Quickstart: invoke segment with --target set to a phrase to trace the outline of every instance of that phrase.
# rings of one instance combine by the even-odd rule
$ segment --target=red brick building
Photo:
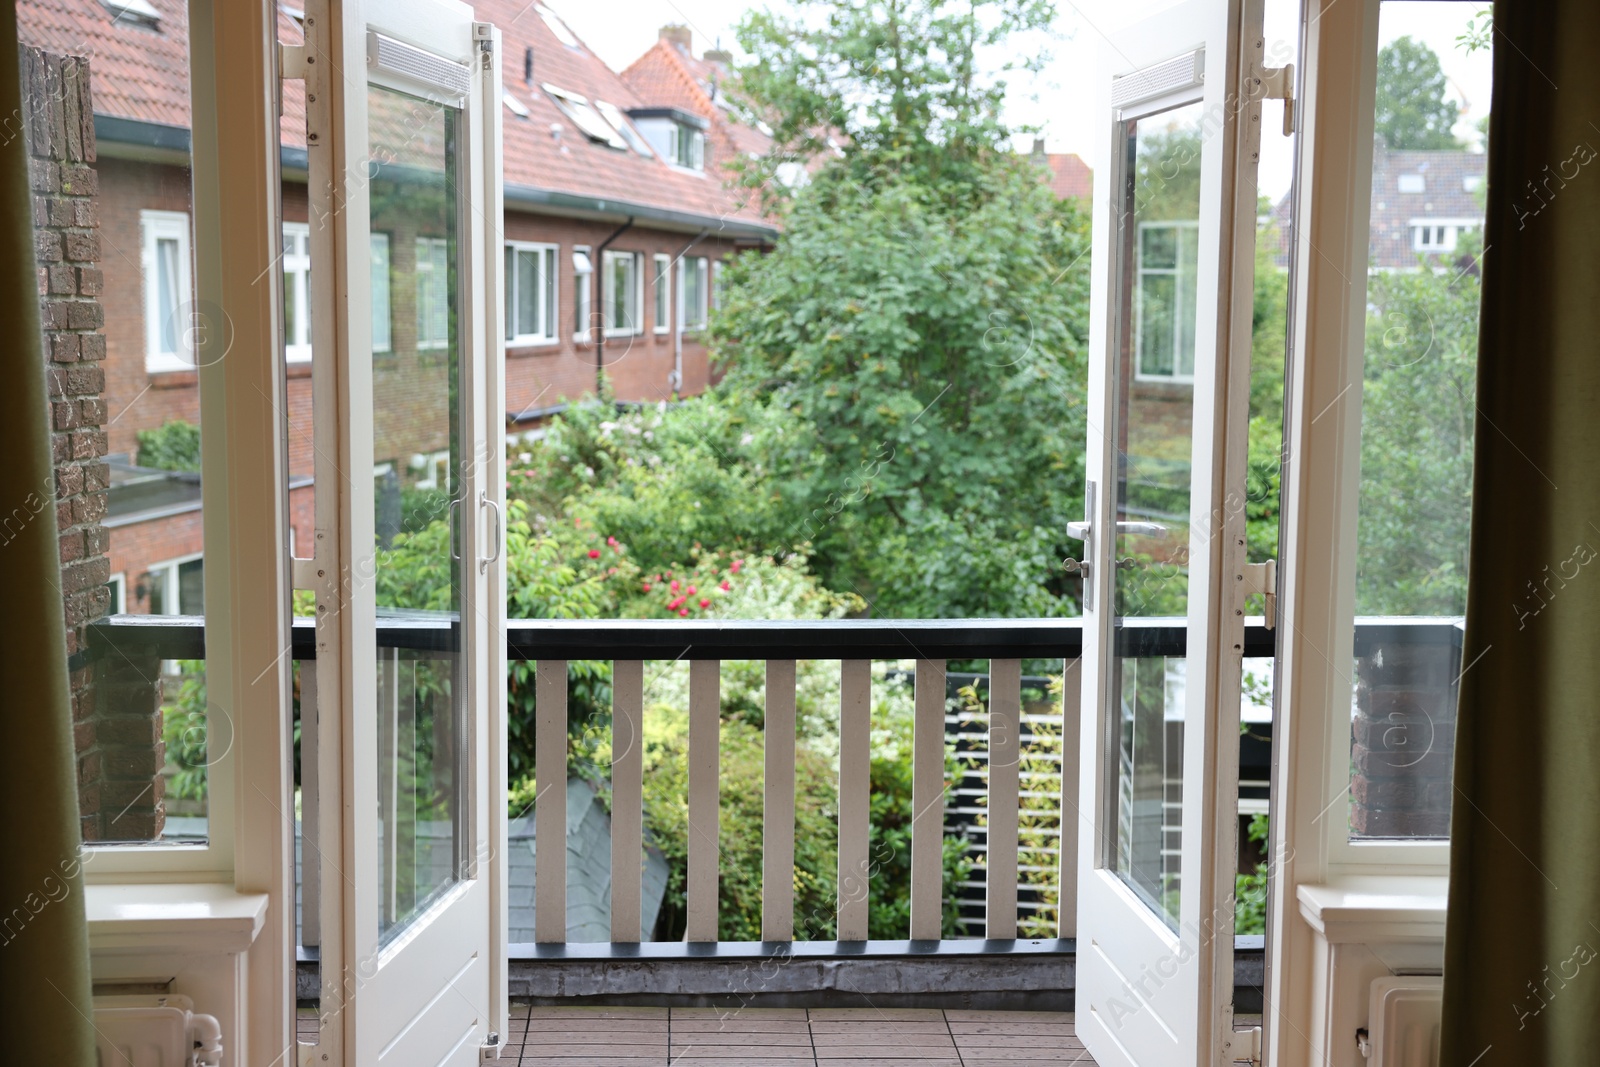
[[[568,402],[593,393],[602,370],[620,400],[649,402],[701,392],[711,380],[707,351],[698,334],[714,302],[719,263],[741,250],[769,244],[777,231],[752,208],[754,197],[731,186],[726,165],[736,153],[762,150],[762,134],[749,126],[730,138],[727,117],[715,101],[663,90],[613,72],[548,7],[519,0],[478,0],[477,15],[503,31],[507,433],[514,444]],[[19,0],[18,15],[24,43],[91,60],[97,218],[74,235],[73,262],[99,262],[103,271],[105,444],[111,480],[108,511],[111,611],[174,613],[201,612],[199,474],[140,467],[138,434],[175,422],[200,424],[198,387],[183,331],[192,288],[187,21],[184,0],[103,3],[99,0]],[[298,82],[285,83],[283,129],[285,321],[293,540],[305,544],[311,532],[310,274],[303,103]],[[389,292],[386,273],[375,273],[375,300],[387,313],[374,338],[393,347],[400,364],[426,346],[426,293]],[[417,439],[381,444],[394,454],[379,456],[409,488],[437,486],[447,442]],[[374,260],[409,268],[434,238],[392,230],[374,242]],[[279,39],[299,43],[298,15],[282,8]]]

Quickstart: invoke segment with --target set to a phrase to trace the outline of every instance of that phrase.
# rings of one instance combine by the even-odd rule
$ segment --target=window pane
[[[516,250],[509,245],[504,247],[504,306],[505,310],[504,335],[506,339],[510,340],[517,336],[517,302],[516,297],[517,289],[516,266],[517,259]]]
[[[370,238],[371,244],[372,326],[372,347],[375,352],[389,352],[392,346],[390,300],[390,254],[389,235],[385,233],[372,233]]]
[[[178,316],[180,300],[180,276],[179,241],[171,238],[159,238],[156,243],[157,298],[156,309],[158,316],[159,343],[160,351],[165,354],[178,354]]]
[[[1460,85],[1472,86],[1475,105],[1490,99],[1491,51],[1466,52],[1456,40],[1481,6],[1472,3],[1384,4],[1379,7],[1379,78],[1376,94],[1364,364],[1361,392],[1360,486],[1357,534],[1349,827],[1352,839],[1447,837],[1450,817],[1456,685],[1461,668],[1461,620],[1465,607],[1476,395],[1476,362],[1482,237],[1485,112],[1465,121]]]
[[[536,335],[541,333],[536,295],[538,291],[538,254],[531,250],[518,251],[517,290],[518,323],[517,332],[523,335]]]

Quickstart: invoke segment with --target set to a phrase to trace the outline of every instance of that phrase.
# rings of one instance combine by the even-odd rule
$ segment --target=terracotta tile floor
[[[548,1008],[514,1004],[507,1049],[501,1061],[524,1067],[643,1067],[650,1064],[665,1067],[951,1067],[1018,1067],[1074,1064],[1093,1067],[1093,1062],[1074,1033],[1071,1013],[904,1009]]]

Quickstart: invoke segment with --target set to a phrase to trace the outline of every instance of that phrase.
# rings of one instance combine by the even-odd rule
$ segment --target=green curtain
[[[1460,689],[1445,976],[1442,1064],[1465,1066],[1595,1063],[1600,1056],[1600,124],[1600,6],[1593,0],[1548,0],[1542,3],[1496,4],[1478,384],[1478,406],[1465,663]]]
[[[0,806],[6,829],[0,836],[0,1001],[7,1024],[0,1038],[0,1059],[9,1064],[94,1064],[88,943],[79,855],[81,845],[54,506],[54,485],[31,220],[28,161],[19,118],[24,115],[19,75],[15,6],[6,2],[0,28],[0,114],[12,116],[0,145],[0,208],[4,221],[0,260],[0,321],[8,339],[2,350],[7,406],[0,430],[0,587],[5,590],[6,623],[0,645],[0,710],[8,759],[0,779]]]

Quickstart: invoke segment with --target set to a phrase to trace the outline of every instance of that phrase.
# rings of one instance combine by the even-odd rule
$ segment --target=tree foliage
[[[1379,50],[1375,123],[1377,133],[1390,149],[1452,149],[1460,146],[1453,130],[1459,115],[1459,105],[1446,97],[1446,81],[1438,57],[1427,45],[1404,35]]]
[[[200,428],[194,424],[178,418],[163,423],[160,427],[138,431],[136,435],[138,446],[136,462],[141,467],[172,471],[195,472],[200,471]]]

